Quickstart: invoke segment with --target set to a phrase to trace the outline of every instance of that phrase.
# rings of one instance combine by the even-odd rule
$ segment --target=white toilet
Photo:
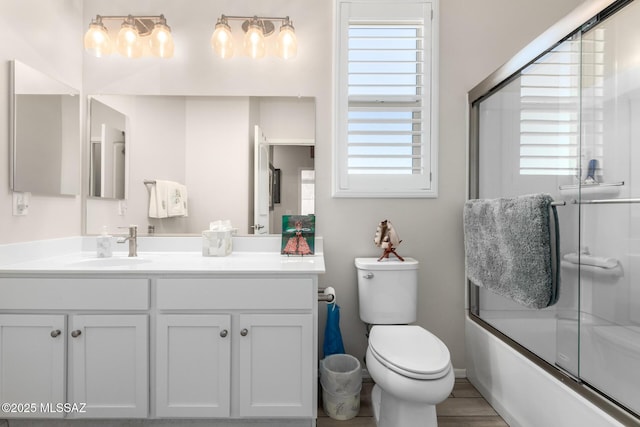
[[[372,393],[372,400],[377,427],[419,427],[437,426],[436,405],[446,399],[454,387],[454,374],[450,359],[450,354],[444,343],[433,334],[419,326],[407,324],[416,321],[418,261],[406,257],[404,262],[395,259],[355,258],[358,277],[359,305],[360,318],[371,326],[366,357],[366,365],[371,376],[376,384]]]

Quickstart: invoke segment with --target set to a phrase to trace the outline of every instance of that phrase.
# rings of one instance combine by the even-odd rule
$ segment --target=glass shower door
[[[582,34],[582,137],[581,160],[584,174],[580,190],[581,227],[580,236],[580,379],[635,412],[640,414],[640,202],[640,89],[640,2],[633,2]]]
[[[577,380],[572,384],[584,396],[604,396],[636,415],[640,415],[640,24],[640,1],[620,1],[603,10],[587,22],[575,22],[574,33],[539,56],[531,55],[532,62],[520,69],[508,69],[511,76],[499,82],[494,74],[471,91],[470,198],[490,199],[548,192],[558,203],[561,258],[559,300],[555,305],[539,310],[525,308],[506,298],[470,284],[470,305],[472,313],[514,341],[506,340],[518,350],[524,347],[548,363],[543,367],[557,374],[549,365],[558,368]]]
[[[577,35],[563,42],[528,66],[479,102],[478,198],[485,199],[515,196],[542,192],[551,194],[555,200],[561,200],[560,187],[573,186],[571,198],[577,197],[579,189],[580,117],[580,41]],[[574,375],[578,376],[578,316],[579,270],[577,264],[563,263],[560,273],[560,299],[554,306],[541,310],[525,308],[504,297],[479,289],[479,317],[506,335],[554,366],[558,366]],[[578,205],[568,203],[558,207],[561,253],[578,253]]]

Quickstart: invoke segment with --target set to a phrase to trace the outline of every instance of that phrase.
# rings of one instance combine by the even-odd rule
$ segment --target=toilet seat
[[[451,368],[449,351],[443,342],[430,332],[419,326],[411,325],[376,325],[371,329],[369,337],[369,348],[376,359],[387,368],[401,375],[418,380],[431,380],[438,379],[446,375]]]

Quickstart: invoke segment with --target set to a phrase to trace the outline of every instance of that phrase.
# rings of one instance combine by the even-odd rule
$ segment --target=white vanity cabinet
[[[311,314],[245,314],[239,316],[240,347],[237,359],[239,371],[239,416],[244,417],[300,417],[309,416],[312,412],[312,398],[315,383],[311,375],[313,371],[312,318]]]
[[[226,314],[162,314],[157,316],[156,326],[156,415],[160,417],[196,417],[200,418],[217,417],[228,417],[230,413],[230,389],[231,373],[230,368],[231,346],[231,316]]]
[[[69,372],[68,403],[86,403],[85,412],[69,412],[75,418],[145,418],[148,414],[148,372],[149,368],[148,345],[148,316],[144,314],[108,314],[104,315],[74,315],[69,318],[70,341],[69,350]]]
[[[9,417],[41,417],[40,402],[65,402],[66,367],[65,349],[66,343],[65,324],[65,315],[42,315],[2,314],[0,318],[0,403],[17,404],[7,412],[4,407],[0,418]],[[26,404],[36,403],[37,407],[17,407]],[[49,414],[53,417],[63,417],[61,414]]]
[[[148,348],[148,313],[130,313],[149,309],[148,279],[73,279],[1,278],[0,283],[0,350],[0,402],[16,405],[15,412],[2,413],[0,418],[28,417],[43,418],[139,418],[148,416],[149,359]],[[96,310],[102,314],[92,314]]]
[[[234,276],[223,278],[158,279],[156,287],[158,310],[156,348],[156,415],[163,417],[297,418],[316,419],[316,344],[314,306],[317,302],[317,285],[315,277],[270,277],[258,278]]]
[[[107,258],[95,258],[95,238],[88,237],[0,246],[0,403],[14,403],[20,411],[0,413],[0,419],[24,417],[66,419],[80,427],[96,424],[94,420],[146,418],[141,424],[183,424],[248,427],[258,424],[314,427],[317,419],[317,381],[318,277],[325,272],[321,237],[316,237],[316,256],[284,257],[280,255],[281,236],[234,236],[234,253],[225,257],[202,257],[200,237],[138,238],[143,250],[135,260],[123,253]],[[36,404],[33,412],[26,412],[24,404]],[[78,245],[87,249],[77,252]]]

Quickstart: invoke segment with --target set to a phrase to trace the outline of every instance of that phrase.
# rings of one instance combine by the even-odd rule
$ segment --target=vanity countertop
[[[81,252],[0,266],[0,276],[20,274],[41,274],[54,275],[64,273],[132,274],[139,275],[172,274],[206,274],[240,273],[254,274],[275,273],[312,273],[319,274],[324,273],[324,261],[322,256],[288,257],[275,253],[247,252],[236,252],[224,257],[205,257],[197,252],[141,252],[138,257],[128,258],[126,252],[116,253],[110,258],[97,258],[93,252]]]
[[[95,250],[87,250],[86,242],[75,249],[51,252],[50,247],[45,251],[54,256],[44,254],[35,249],[33,256],[20,256],[0,265],[0,277],[33,276],[106,275],[148,276],[169,275],[173,276],[223,274],[321,274],[325,272],[324,258],[321,251],[309,256],[284,256],[275,250],[266,250],[264,244],[254,250],[241,242],[238,246],[243,250],[233,251],[229,256],[219,257],[206,257],[188,246],[175,251],[167,250],[138,251],[138,257],[128,257],[126,252],[114,252],[111,258],[97,258]]]

